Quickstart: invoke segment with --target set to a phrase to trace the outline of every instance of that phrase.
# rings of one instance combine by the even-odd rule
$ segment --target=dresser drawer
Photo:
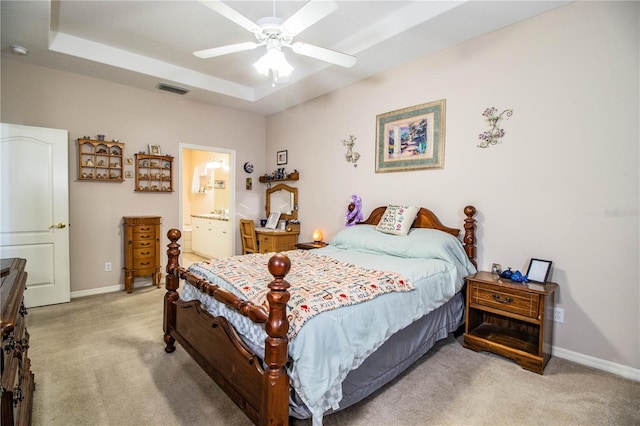
[[[134,243],[137,242],[145,242],[154,241],[156,237],[154,232],[146,232],[144,233],[133,233],[133,239]]]
[[[133,226],[133,233],[136,234],[141,234],[139,233],[146,234],[154,234],[154,231],[155,227],[150,225],[136,225],[138,226]]]
[[[134,248],[133,251],[133,256],[134,262],[140,260],[142,260],[148,258],[153,258],[155,255],[155,245],[152,246],[140,248]]]
[[[539,307],[539,296],[535,294],[510,290],[510,289],[483,283],[473,282],[469,283],[470,287],[470,303],[488,307],[511,313],[525,316],[531,318],[540,318]]]
[[[8,408],[13,409],[12,413],[7,413],[13,421],[9,424],[16,424],[15,420],[17,420],[19,412],[19,404],[23,396],[22,382],[21,378],[23,370],[20,368],[22,363],[22,356],[19,350],[13,350],[7,354],[6,363],[3,370],[0,384],[3,390],[1,396],[3,409]],[[5,414],[3,411],[3,418]]]
[[[260,234],[258,236],[258,241],[259,249],[260,253],[276,252],[276,238],[270,235]]]
[[[136,270],[149,268],[154,269],[159,269],[159,266],[157,266],[154,258],[153,257],[150,257],[146,258],[138,259],[134,258],[132,264],[132,269]]]
[[[134,250],[140,248],[155,248],[156,244],[156,240],[133,240],[133,246]]]

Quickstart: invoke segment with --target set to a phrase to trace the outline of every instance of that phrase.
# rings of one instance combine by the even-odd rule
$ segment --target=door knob
[[[62,229],[66,227],[66,224],[62,222],[59,223],[55,225],[50,226],[50,228],[53,228]]]

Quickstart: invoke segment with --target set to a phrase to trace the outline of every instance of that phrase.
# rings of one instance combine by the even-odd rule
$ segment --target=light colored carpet
[[[31,336],[30,355],[36,383],[33,417],[33,425],[251,425],[246,418],[214,383],[180,347],[171,355],[164,352],[162,324],[163,289],[143,287],[130,294],[123,292],[74,299],[71,303],[30,309],[26,322]],[[506,358],[482,352],[478,353],[463,348],[459,341],[451,337],[439,344],[402,376],[362,402],[341,412],[325,417],[324,425],[640,425],[640,383],[569,362],[558,358],[552,358],[543,375],[528,372]],[[310,425],[310,421],[293,421],[294,425]]]

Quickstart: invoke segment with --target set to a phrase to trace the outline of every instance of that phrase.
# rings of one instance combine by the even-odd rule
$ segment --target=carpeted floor
[[[162,302],[164,290],[145,286],[129,294],[122,292],[74,299],[71,303],[30,309],[26,322],[31,336],[30,355],[36,383],[34,398],[33,425],[250,425],[249,421],[180,347],[172,354],[165,354],[162,338]],[[325,417],[324,425],[640,425],[640,383],[556,358],[551,359],[543,375],[528,372],[506,358],[482,352],[478,353],[463,348],[459,341],[451,337],[439,344],[402,376],[362,402],[341,412]],[[310,425],[311,421],[293,421],[294,425]]]

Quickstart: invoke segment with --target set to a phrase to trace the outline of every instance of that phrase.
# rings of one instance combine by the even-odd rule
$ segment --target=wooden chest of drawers
[[[1,426],[26,425],[31,424],[31,416],[33,400],[33,392],[35,388],[34,376],[30,369],[30,359],[28,358],[29,334],[25,325],[25,316],[27,312],[23,303],[23,295],[26,282],[27,274],[24,270],[26,261],[22,259],[2,259],[2,280],[0,286],[0,292],[2,296],[0,300],[1,345],[0,352],[0,384]]]
[[[467,283],[466,320],[464,339],[464,346],[475,351],[485,350],[513,359],[524,368],[542,374],[545,366],[550,359],[553,329],[553,323],[550,319],[554,301],[554,292],[558,285],[554,283],[539,284],[533,283],[516,283],[487,272],[479,272],[466,278]]]
[[[299,232],[278,231],[264,230],[256,230],[259,251],[260,253],[277,252],[296,249],[295,245],[298,241]]]
[[[137,217],[123,217],[124,235],[125,290],[130,294],[133,289],[133,277],[151,275],[153,284],[160,288],[161,272],[160,227],[161,221],[161,217],[157,216],[141,216]]]

